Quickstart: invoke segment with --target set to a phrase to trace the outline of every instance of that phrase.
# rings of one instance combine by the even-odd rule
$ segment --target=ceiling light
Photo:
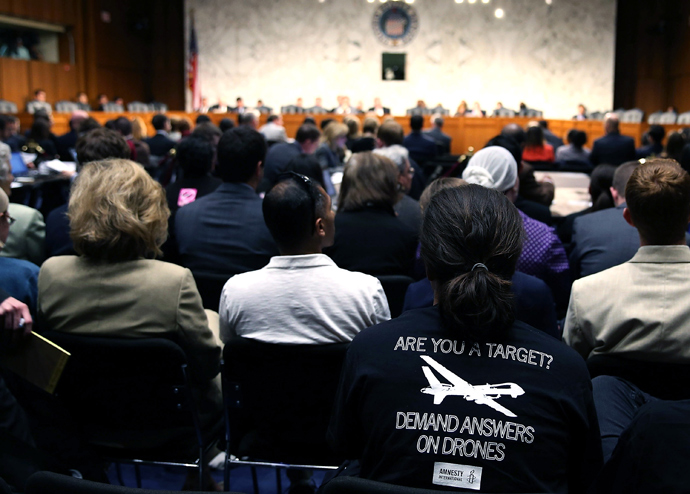
[[[489,0],[482,0],[483,5],[484,4],[487,4],[491,1]]]
[[[455,0],[455,3],[463,3],[464,0]]]
[[[504,17],[504,13],[503,9],[499,8],[495,10],[495,17],[500,19]]]
[[[468,3],[472,4],[476,3],[476,0],[468,0]]]

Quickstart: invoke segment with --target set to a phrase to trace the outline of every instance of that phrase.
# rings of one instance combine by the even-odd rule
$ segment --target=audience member
[[[263,164],[266,154],[266,142],[261,134],[247,127],[241,126],[225,132],[218,143],[216,172],[223,182],[215,191],[179,209],[175,221],[175,232],[182,264],[196,273],[205,273],[231,275],[259,269],[265,266],[273,255],[277,255],[277,249],[264,222],[261,208],[262,200],[255,192],[263,177]]]
[[[621,135],[619,129],[619,117],[614,113],[608,113],[605,118],[604,122],[605,136],[598,139],[594,142],[590,158],[591,163],[595,166],[599,164],[610,164],[616,166],[636,159],[635,146],[634,140],[630,137]]]
[[[224,118],[219,121],[218,128],[220,129],[221,133],[223,133],[235,127],[236,126],[234,120],[233,120],[229,118]],[[210,123],[210,118],[209,121]]]
[[[279,176],[285,171],[288,164],[294,157],[303,153],[310,155],[314,153],[319,145],[319,140],[321,133],[315,125],[308,124],[304,124],[298,128],[295,141],[276,144],[269,149],[266,155],[264,170],[264,178],[267,184],[266,189],[276,182]]]
[[[631,259],[640,248],[638,232],[623,218],[623,212],[627,206],[625,192],[628,181],[638,164],[636,160],[619,166],[615,172],[610,190],[615,207],[606,209],[579,217],[574,220],[572,231],[572,248],[569,259],[574,279],[591,275],[621,264]]]
[[[354,153],[368,151],[373,151],[376,147],[376,137],[379,126],[379,122],[377,118],[371,117],[366,117],[362,125],[362,135],[352,144],[351,151]]]
[[[663,158],[672,159],[678,162],[683,166],[682,154],[686,141],[684,136],[681,132],[673,131],[668,136],[665,149],[661,156]],[[689,169],[683,168],[687,171]]]
[[[97,337],[148,338],[157,337],[171,339],[179,345],[186,355],[192,391],[202,413],[202,423],[216,422],[220,419],[222,402],[219,384],[220,352],[217,335],[212,332],[192,275],[186,268],[148,258],[161,254],[160,247],[166,238],[168,210],[163,189],[137,164],[131,161],[115,159],[92,162],[84,167],[76,181],[69,202],[70,234],[78,256],[59,256],[47,260],[41,270],[39,280],[40,317],[51,330]],[[132,447],[141,441],[140,432],[134,430],[131,435],[118,437],[118,444]],[[170,431],[170,446],[177,442],[176,431]]]
[[[280,115],[269,115],[267,119],[267,123],[260,128],[259,131],[265,138],[269,146],[269,147],[274,144],[287,141],[287,137],[285,128],[283,125],[283,121]]]
[[[534,174],[534,168],[522,160],[522,151],[519,151],[519,158],[514,154],[517,163],[519,168],[519,182],[520,184],[519,195],[523,198],[549,207],[553,200],[555,192],[554,184],[549,180],[537,181]],[[511,138],[521,147],[525,146],[526,136],[524,129],[516,123],[512,123],[504,126],[501,132],[501,136]]]
[[[432,118],[433,128],[430,130],[424,132],[424,135],[431,138],[435,141],[437,148],[437,155],[441,156],[450,154],[451,144],[452,138],[443,132],[442,129],[444,124],[444,120],[442,116],[436,116]]]
[[[530,162],[545,162],[552,163],[555,159],[554,150],[553,146],[545,142],[543,130],[539,125],[534,125],[527,129],[524,149],[522,155],[523,161]]]
[[[333,121],[324,128],[322,127],[323,132],[321,145],[315,150],[315,155],[324,170],[335,168],[342,166],[345,153],[345,144],[347,137],[348,129],[346,125],[335,121]]]
[[[403,145],[404,138],[404,134],[402,126],[394,120],[390,119],[383,122],[377,131],[377,135],[376,148],[382,148],[395,145]],[[416,163],[414,159],[410,156],[410,164],[414,170],[411,188],[408,193],[415,201],[419,199],[426,185],[426,177],[420,165]]]
[[[583,131],[575,129],[571,129],[567,135],[568,144],[560,147],[556,150],[556,161],[566,164],[573,165],[581,165],[587,169],[590,169],[592,165],[589,159],[590,151],[584,147],[587,141],[587,134]]]
[[[349,341],[362,329],[390,319],[387,299],[379,281],[371,276],[338,268],[332,260],[321,253],[323,248],[332,245],[335,233],[334,218],[330,198],[320,186],[304,175],[289,172],[265,197],[262,208],[266,224],[278,247],[280,255],[273,257],[268,265],[262,269],[235,276],[228,281],[223,289],[220,304],[220,335],[223,342],[233,337],[240,336],[270,343],[291,344],[329,344]]]
[[[2,141],[9,146],[12,152],[20,152],[25,142],[24,138],[19,133],[19,121],[14,115],[0,115],[0,130],[2,133]]]
[[[545,141],[553,147],[555,153],[559,152],[558,151],[564,144],[563,140],[551,132],[548,126],[548,121],[544,120],[539,120],[538,123],[539,127],[541,127],[543,131]]]
[[[26,111],[30,114],[34,114],[38,111],[41,111],[47,114],[52,114],[52,106],[48,103],[46,99],[47,95],[45,91],[41,89],[37,89],[34,93],[34,99],[28,102],[26,106]]]
[[[198,125],[204,123],[211,122],[211,120],[209,116],[204,114],[200,115],[198,115],[195,121],[195,124]]]
[[[75,157],[74,150],[79,133],[79,129],[82,122],[88,118],[88,114],[82,110],[79,110],[72,112],[69,122],[70,132],[58,137],[56,141],[56,147],[57,153],[62,161],[74,161]]]
[[[79,129],[79,137],[90,131],[97,129],[102,128],[101,124],[98,121],[91,117],[89,117],[80,124]],[[134,118],[140,118],[139,116]]]
[[[253,130],[258,130],[258,125],[259,115],[255,113],[251,110],[237,114],[238,125],[247,127]]]
[[[345,144],[347,148],[352,151],[353,146],[357,140],[358,141],[361,136],[360,127],[360,122],[358,118],[350,116],[348,116],[343,119],[343,123],[348,127],[348,131]]]
[[[402,145],[408,149],[411,158],[422,166],[428,161],[436,157],[437,153],[436,143],[434,139],[421,132],[424,123],[424,119],[422,115],[414,115],[410,117],[410,123],[411,133],[404,138]]]
[[[589,192],[592,204],[593,205],[583,210],[572,213],[560,219],[556,227],[557,234],[566,248],[566,252],[571,253],[573,248],[572,242],[573,226],[575,220],[581,216],[606,209],[615,207],[611,190],[613,186],[613,178],[617,168],[612,165],[599,165],[593,169],[590,177]],[[571,266],[575,275],[575,268]]]
[[[625,189],[627,205],[623,211],[624,218],[639,234],[639,249],[631,261],[574,282],[564,330],[564,341],[585,358],[595,355],[618,355],[634,361],[688,364],[690,357],[690,336],[686,306],[678,302],[687,296],[690,273],[690,252],[686,244],[686,232],[690,215],[690,176],[673,160],[654,159],[635,167]],[[605,460],[609,458],[621,433],[643,405],[656,399],[627,381],[613,377],[603,376],[594,379],[594,396],[600,423]]]
[[[376,275],[410,275],[412,271],[417,243],[418,232],[410,228],[397,216],[394,207],[400,197],[398,187],[400,174],[398,169],[392,161],[385,157],[368,152],[354,154],[345,168],[338,200],[338,213],[335,220],[336,231],[334,245],[325,251],[340,268]]]
[[[399,219],[412,230],[418,233],[421,227],[422,215],[419,202],[411,198],[407,193],[411,187],[414,170],[410,165],[408,151],[405,147],[398,145],[394,145],[374,150],[374,154],[384,156],[392,161],[396,166],[399,172],[398,181],[398,189],[400,197],[394,207]]]
[[[647,145],[642,146],[636,150],[636,159],[642,159],[650,157],[660,157],[664,150],[663,142],[666,132],[663,126],[659,125],[651,125],[646,134],[651,142]]]
[[[55,137],[51,132],[51,123],[49,119],[45,118],[35,118],[30,130],[27,135],[27,141],[26,145],[29,151],[37,154],[46,160],[51,160],[57,156],[57,151],[55,143]]]
[[[345,458],[358,458],[362,477],[415,488],[468,487],[488,492],[585,492],[602,465],[600,438],[588,371],[581,358],[554,339],[516,320],[510,289],[524,234],[518,211],[502,193],[473,185],[443,190],[434,196],[425,212],[422,236],[422,256],[435,288],[436,306],[403,313],[399,318],[362,331],[351,343],[346,357],[329,433],[330,441]],[[517,419],[520,432],[509,442],[495,426]],[[544,364],[527,365],[527,354],[547,355]],[[444,465],[449,461],[473,464]],[[437,425],[429,426],[431,416]],[[421,390],[421,381],[429,381]]]
[[[3,290],[15,299],[27,305],[32,313],[35,314],[37,303],[37,283],[39,271],[39,267],[32,263],[25,260],[16,259],[8,257],[0,257],[0,290]],[[10,227],[16,220],[8,213],[9,199],[5,191],[0,188],[0,252],[3,248],[10,234]]]
[[[76,145],[77,161],[80,171],[88,163],[110,158],[130,159],[130,149],[125,140],[119,133],[105,128],[99,128],[85,133],[78,139]],[[70,226],[67,214],[68,206],[63,205],[52,210],[46,218],[46,232],[45,237],[46,257],[71,255],[75,253],[70,235]]]
[[[312,154],[307,154],[304,153],[294,156],[286,166],[285,172],[294,172],[298,174],[306,176],[316,184],[322,187],[328,193],[326,184],[328,183],[332,184],[330,181],[330,175],[322,170],[318,161]],[[329,176],[329,181],[324,179]]]
[[[527,216],[524,212],[518,210],[526,233],[525,243],[516,268],[523,273],[532,275],[544,280],[551,290],[558,311],[564,311],[567,306],[571,281],[568,263],[564,248],[552,228]],[[467,182],[481,185],[502,192],[514,203],[520,183],[517,176],[517,165],[511,153],[502,147],[492,146],[478,151],[471,159],[462,176]]]
[[[151,122],[156,132],[156,134],[152,137],[145,139],[146,144],[148,144],[152,158],[153,157],[163,158],[175,145],[175,141],[169,138],[169,133],[171,129],[171,123],[169,118],[163,114],[158,114],[153,117]]]

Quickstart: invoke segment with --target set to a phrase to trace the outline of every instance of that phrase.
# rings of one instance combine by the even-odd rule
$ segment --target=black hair
[[[83,134],[96,129],[102,128],[102,125],[96,120],[93,117],[89,117],[82,122],[79,126],[78,133]]]
[[[124,137],[117,132],[106,128],[97,128],[86,133],[77,140],[76,145],[77,160],[81,166],[89,162],[103,160],[109,158],[116,158],[129,159],[131,152],[129,147]]]
[[[661,144],[666,134],[664,127],[660,125],[651,125],[648,131],[649,138],[655,143]]]
[[[521,146],[524,144],[526,138],[524,129],[519,125],[515,123],[510,123],[503,127],[501,132],[501,136],[512,138],[514,140]]]
[[[267,150],[267,144],[262,134],[246,126],[240,126],[227,131],[222,136],[218,144],[217,155],[218,163],[217,170],[218,174],[224,182],[246,182],[254,175],[258,163],[264,161]]]
[[[571,129],[567,135],[567,141],[574,146],[579,149],[580,149],[586,144],[587,140],[587,134],[583,131],[576,129]]]
[[[514,311],[511,282],[522,247],[524,232],[521,218],[516,208],[502,192],[473,184],[445,189],[434,195],[425,210],[421,239],[421,255],[430,278],[436,281],[436,294],[443,324],[450,329],[465,332],[477,340],[499,335],[511,327],[514,321]]]
[[[214,149],[212,144],[205,138],[198,136],[189,136],[178,143],[176,147],[176,157],[179,164],[183,170],[185,177],[200,177],[205,175],[211,171],[214,158]]]
[[[522,160],[522,149],[519,143],[511,137],[505,136],[501,134],[489,140],[484,147],[498,146],[508,150],[516,161],[519,167]]]
[[[243,125],[248,125],[257,118],[256,117],[252,112],[245,112],[247,113],[238,114],[237,121],[238,119],[238,125],[242,126]]]
[[[128,136],[132,134],[132,123],[127,117],[122,116],[115,119],[115,126],[114,130],[118,131],[124,136]]]
[[[264,220],[273,238],[281,251],[295,250],[305,244],[314,233],[316,219],[325,215],[325,197],[312,180],[306,182],[298,176],[283,178],[266,194],[262,206]]]
[[[209,116],[204,114],[200,114],[202,115],[198,115],[195,121],[196,125],[203,124],[201,123],[211,122],[211,120]]]
[[[412,131],[419,131],[422,129],[424,121],[423,117],[420,115],[414,115],[410,117],[410,127]]]
[[[235,123],[232,119],[228,118],[223,118],[219,123],[219,125],[220,131],[224,133],[226,131],[231,129],[235,127]]]
[[[540,127],[543,129],[548,129],[548,121],[544,120],[539,120],[538,123],[539,127]]]
[[[116,119],[110,119],[109,121],[108,119],[104,125],[105,128],[112,130],[117,131],[116,123]]]
[[[45,140],[50,138],[50,122],[42,118],[37,118],[39,119],[35,119],[30,129],[29,138],[38,141]]]
[[[309,124],[316,126],[316,122],[314,118],[310,116],[306,116],[308,117],[305,117],[303,122],[302,125]]]
[[[8,122],[8,118],[4,115],[0,115],[0,132],[4,132],[6,128],[6,126]]]
[[[307,140],[316,141],[320,138],[321,134],[319,130],[315,125],[304,123],[298,129],[296,135],[296,141],[301,144],[307,141]]]
[[[267,123],[273,122],[279,119],[280,118],[279,115],[269,115],[267,118]]]
[[[36,89],[34,92],[34,96],[38,96],[39,93],[45,93],[45,90],[41,89]]]
[[[544,136],[543,129],[538,126],[533,126],[528,128],[526,132],[525,147],[540,147],[544,145]]]
[[[214,138],[219,138],[222,136],[222,132],[220,130],[217,126],[210,122],[205,122],[198,125],[191,134],[191,137],[199,137],[204,139],[214,144]]]
[[[156,114],[152,119],[152,126],[153,126],[155,130],[164,130],[166,122],[169,120],[167,116],[163,114]]]
[[[331,118],[324,118],[320,123],[320,128],[322,131],[331,123],[336,121],[335,119]]]
[[[591,210],[592,212],[614,207],[615,206],[610,189],[613,183],[613,179],[616,168],[614,165],[602,164],[594,168],[590,177],[590,184],[589,189],[593,204]]]
[[[320,185],[325,188],[323,176],[323,171],[318,160],[315,156],[302,153],[289,160],[285,171],[292,171],[310,178]]]

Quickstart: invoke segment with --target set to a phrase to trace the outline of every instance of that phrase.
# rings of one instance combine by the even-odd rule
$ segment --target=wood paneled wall
[[[0,98],[12,101],[22,110],[37,88],[46,89],[50,103],[65,99],[73,100],[79,91],[86,91],[95,106],[98,93],[105,93],[111,98],[121,95],[126,101],[162,101],[174,110],[184,110],[184,21],[183,0],[0,0],[0,13],[67,26],[68,32],[60,37],[60,64],[35,61],[25,61],[0,58]],[[70,64],[70,36],[74,40],[75,64]],[[109,13],[110,21],[106,22],[101,15],[102,11]]]

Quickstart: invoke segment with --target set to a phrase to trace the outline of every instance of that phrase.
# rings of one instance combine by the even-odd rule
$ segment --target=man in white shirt
[[[379,281],[371,276],[338,268],[332,260],[321,252],[323,248],[333,244],[335,228],[330,198],[322,188],[304,176],[291,172],[266,195],[263,204],[263,213],[266,224],[282,255],[273,257],[268,265],[259,270],[234,276],[225,284],[220,301],[220,337],[224,343],[236,335],[270,343],[295,344],[327,344],[351,341],[362,329],[390,319],[390,312],[385,294]]]

